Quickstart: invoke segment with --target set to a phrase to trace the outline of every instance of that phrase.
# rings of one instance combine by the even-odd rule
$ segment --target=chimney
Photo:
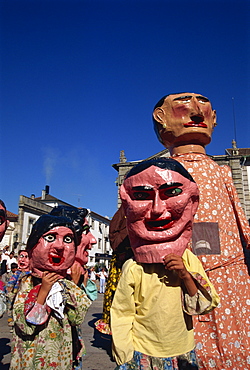
[[[46,191],[44,190],[42,190],[42,193],[41,200],[45,200],[46,195]]]
[[[35,198],[35,194],[31,194],[31,199],[34,200]]]
[[[49,193],[49,185],[46,185],[45,188],[45,194],[48,195]]]
[[[121,150],[120,153],[120,163],[126,163],[127,159],[126,159],[124,150]]]

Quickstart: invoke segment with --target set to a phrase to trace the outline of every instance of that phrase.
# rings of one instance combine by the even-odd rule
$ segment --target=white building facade
[[[33,195],[28,197],[21,195],[19,201],[18,222],[16,226],[16,238],[19,245],[15,251],[16,254],[21,249],[25,249],[27,241],[32,229],[32,226],[41,215],[49,213],[54,207],[59,205],[72,206],[72,205],[50,195],[48,185],[42,192],[42,196],[37,198]],[[109,240],[109,226],[110,222],[109,218],[100,215],[90,210],[89,213],[86,217],[91,228],[90,230],[97,242],[89,252],[89,259],[88,266],[101,265],[108,267],[109,261],[111,259],[112,251]]]

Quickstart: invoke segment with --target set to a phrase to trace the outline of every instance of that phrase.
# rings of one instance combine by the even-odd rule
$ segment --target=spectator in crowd
[[[7,260],[7,272],[10,272],[11,270],[11,265],[12,263],[16,263],[17,265],[17,260],[14,255],[14,252],[10,252],[9,257]]]
[[[106,280],[108,276],[108,275],[104,267],[103,267],[100,272],[96,274],[99,278],[100,280],[100,286],[99,293],[104,294],[105,292],[105,286]]]

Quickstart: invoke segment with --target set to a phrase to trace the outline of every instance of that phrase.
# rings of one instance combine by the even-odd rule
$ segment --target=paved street
[[[114,370],[115,366],[115,362],[112,361],[110,356],[111,350],[111,336],[103,335],[94,328],[94,322],[101,318],[103,299],[103,294],[98,294],[98,299],[94,302],[93,302],[86,315],[84,323],[82,324],[83,334],[83,338],[85,343],[87,354],[84,358],[83,363],[83,370]],[[5,314],[0,320],[0,370],[8,370],[9,368],[11,347],[11,336],[7,322],[7,315]]]

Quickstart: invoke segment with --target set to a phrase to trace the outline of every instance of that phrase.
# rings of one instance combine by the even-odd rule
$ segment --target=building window
[[[33,225],[34,224],[36,220],[33,218],[29,217],[28,224],[27,236],[29,236],[31,232]]]
[[[98,238],[98,249],[101,249],[101,243],[102,239],[100,238]]]

